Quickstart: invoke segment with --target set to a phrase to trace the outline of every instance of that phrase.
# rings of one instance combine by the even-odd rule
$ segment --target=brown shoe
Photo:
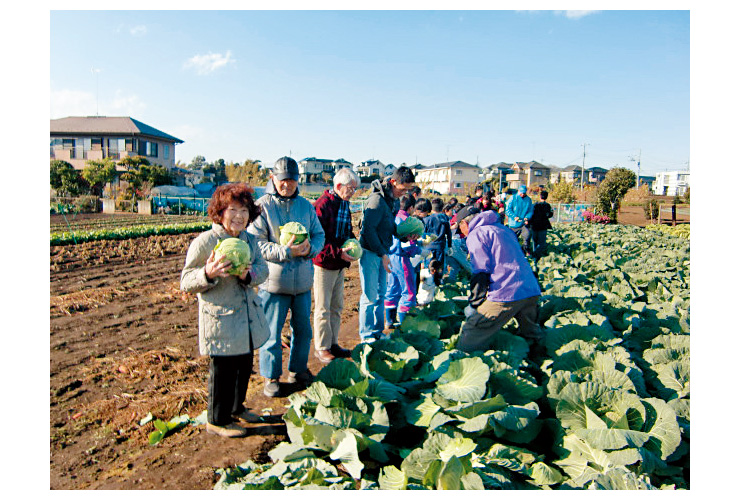
[[[250,423],[257,423],[262,421],[262,418],[258,415],[246,409],[244,409],[241,413],[232,415],[232,418],[242,421]]]
[[[314,353],[315,357],[321,361],[322,363],[327,364],[334,360],[335,356],[329,350],[323,349],[315,349]]]
[[[206,431],[209,433],[218,435],[224,437],[235,438],[244,437],[248,434],[248,430],[234,423],[231,423],[224,426],[218,426],[213,424],[207,423],[206,426]]]

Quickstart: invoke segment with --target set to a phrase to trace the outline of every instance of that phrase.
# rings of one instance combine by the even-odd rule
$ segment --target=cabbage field
[[[690,425],[689,353],[690,255],[688,232],[669,232],[632,226],[579,224],[556,227],[549,235],[549,254],[540,261],[538,272],[543,294],[540,307],[545,343],[532,351],[525,340],[515,335],[514,321],[504,328],[491,351],[468,354],[455,348],[466,302],[452,299],[467,294],[467,282],[444,284],[431,304],[413,310],[387,340],[355,346],[351,359],[336,359],[319,371],[313,384],[303,392],[291,394],[284,417],[289,439],[269,450],[270,463],[247,462],[221,470],[215,489],[561,489],[689,489]]]

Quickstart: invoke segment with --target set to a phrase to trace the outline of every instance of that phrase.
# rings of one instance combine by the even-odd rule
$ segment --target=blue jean
[[[412,265],[409,257],[402,257],[398,255],[390,255],[390,262],[391,272],[387,277],[387,285],[385,293],[384,302],[385,308],[398,308],[399,312],[407,312],[412,308],[416,306],[417,284],[415,269]]]
[[[359,332],[361,341],[370,341],[381,337],[384,326],[384,301],[387,283],[387,274],[380,256],[366,249],[360,258],[359,265],[361,288],[361,296],[359,306]]]
[[[261,290],[257,293],[262,301],[267,322],[269,327],[270,335],[266,343],[260,348],[259,357],[260,373],[263,377],[271,379],[278,379],[282,373],[282,357],[281,332],[289,310],[291,311],[292,340],[291,341],[288,368],[289,372],[300,373],[306,371],[312,336],[310,316],[311,304],[311,290],[298,295],[288,295],[271,293]]]

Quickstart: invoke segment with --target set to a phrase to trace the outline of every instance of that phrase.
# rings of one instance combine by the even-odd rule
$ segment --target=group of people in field
[[[218,186],[207,209],[213,227],[196,237],[189,247],[181,277],[181,289],[199,296],[199,351],[210,358],[208,385],[207,431],[224,437],[243,437],[249,431],[238,422],[255,422],[260,418],[244,406],[255,351],[259,352],[259,369],[266,397],[280,397],[284,354],[281,335],[290,312],[287,373],[284,382],[306,388],[314,379],[307,366],[313,339],[314,355],[323,363],[350,356],[350,351],[338,344],[344,300],[345,273],[354,260],[344,243],[355,238],[350,202],[361,183],[356,172],[346,167],[336,172],[331,186],[313,204],[299,194],[297,162],[287,156],[276,161],[263,196],[255,201],[252,187],[240,182]],[[541,288],[527,258],[539,259],[545,251],[545,236],[552,214],[543,191],[540,202],[533,205],[524,188],[508,200],[478,191],[464,203],[422,198],[412,170],[401,166],[389,177],[372,181],[357,237],[363,252],[358,261],[361,290],[358,314],[360,342],[370,343],[387,337],[413,307],[431,302],[445,275],[453,281],[464,267],[471,274],[469,300],[457,348],[468,352],[487,349],[498,331],[511,319],[516,317],[520,334],[534,344],[539,340],[538,303]],[[249,245],[254,261],[238,275],[231,273],[232,264],[213,250],[225,238],[239,238]],[[281,226],[295,221],[307,229],[308,237],[297,243],[295,234],[284,244],[280,242]],[[401,237],[396,227],[410,217],[418,217],[424,223],[424,237],[418,232]]]

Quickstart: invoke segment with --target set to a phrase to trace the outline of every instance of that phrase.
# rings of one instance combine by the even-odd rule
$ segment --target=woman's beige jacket
[[[207,260],[218,241],[231,237],[221,225],[214,223],[212,229],[201,234],[191,243],[187,253],[185,265],[182,271],[180,287],[182,291],[197,294],[199,305],[199,350],[202,355],[218,356],[243,354],[251,352],[262,346],[270,335],[261,300],[254,289],[268,278],[268,267],[258,247],[255,237],[243,230],[238,237],[247,242],[252,250],[253,261],[250,272],[251,278],[248,285],[235,276],[208,280],[205,273],[205,266]]]

